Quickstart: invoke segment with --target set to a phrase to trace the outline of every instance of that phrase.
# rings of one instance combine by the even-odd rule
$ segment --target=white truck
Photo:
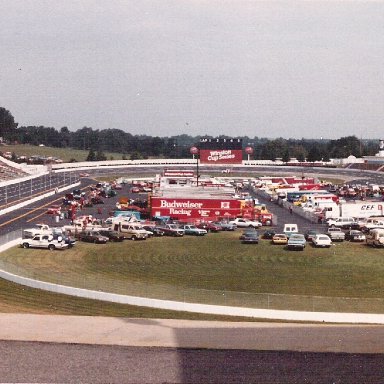
[[[341,242],[345,240],[345,234],[341,229],[341,228],[334,227],[330,227],[327,232],[326,234],[332,241],[337,242],[335,241]]]
[[[55,239],[52,235],[44,234],[40,234],[33,237],[34,238],[29,238],[23,239],[20,245],[24,248],[42,248],[50,250],[61,249],[66,249],[70,246],[64,240],[64,239],[59,237]]]
[[[36,224],[36,227],[28,228],[23,230],[22,235],[23,238],[32,238],[36,236],[37,235],[44,234],[48,234],[46,235],[52,234],[54,229],[45,224]]]

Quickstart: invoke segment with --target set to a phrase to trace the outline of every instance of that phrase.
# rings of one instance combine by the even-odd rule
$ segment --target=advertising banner
[[[190,178],[194,177],[194,171],[184,170],[170,170],[166,169],[168,170],[164,170],[163,175],[165,177],[183,177]]]
[[[227,200],[217,199],[204,199],[182,198],[174,198],[152,197],[151,200],[151,216],[170,216],[174,218],[183,219],[217,217],[232,217],[241,213],[242,203],[241,201],[228,199]]]
[[[234,149],[200,149],[200,163],[203,164],[242,164],[242,150]]]

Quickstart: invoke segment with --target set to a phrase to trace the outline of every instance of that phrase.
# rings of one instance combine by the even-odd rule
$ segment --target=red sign
[[[200,163],[203,164],[242,164],[242,150],[224,149],[213,150],[207,149],[200,149]]]
[[[151,197],[151,216],[169,216],[180,219],[199,218],[221,216],[229,216],[233,217],[238,215],[241,213],[242,203],[241,201],[228,199],[224,200],[218,199],[203,199],[173,198]]]

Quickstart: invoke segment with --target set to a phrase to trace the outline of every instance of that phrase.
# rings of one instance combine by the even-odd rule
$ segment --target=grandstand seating
[[[15,167],[13,167],[0,160],[0,182],[14,179],[26,176],[29,174]]]

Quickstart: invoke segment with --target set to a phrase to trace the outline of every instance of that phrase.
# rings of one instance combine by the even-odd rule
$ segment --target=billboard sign
[[[217,149],[219,150],[211,149],[200,149],[200,163],[203,164],[242,164],[242,150],[226,149]]]
[[[242,162],[243,149],[242,148],[242,140],[233,138],[201,138],[199,144],[198,144],[200,156],[200,160],[201,164],[241,164]]]

